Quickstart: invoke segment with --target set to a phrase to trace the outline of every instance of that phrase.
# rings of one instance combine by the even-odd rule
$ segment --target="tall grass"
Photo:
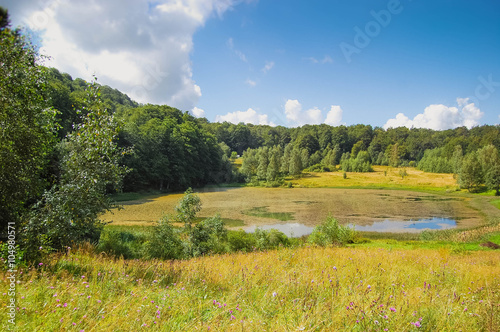
[[[499,331],[500,324],[500,253],[492,251],[462,255],[452,255],[449,250],[403,250],[301,247],[297,249],[282,249],[273,251],[218,255],[182,261],[148,261],[115,259],[101,254],[94,254],[91,248],[84,248],[68,254],[53,254],[39,267],[19,271],[17,325],[17,331],[295,331]],[[0,310],[2,329],[6,329],[6,306],[2,305]],[[7,288],[7,274],[1,274],[2,288]]]

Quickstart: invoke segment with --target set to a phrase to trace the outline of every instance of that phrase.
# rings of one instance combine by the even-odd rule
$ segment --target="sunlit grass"
[[[418,190],[443,190],[455,191],[458,187],[457,183],[452,174],[429,173],[421,171],[411,167],[405,168],[408,175],[403,178],[399,173],[402,168],[394,168],[386,166],[373,166],[374,172],[362,173],[347,172],[347,179],[343,179],[343,172],[305,173],[302,178],[291,180],[294,186],[307,187],[335,187],[380,188],[392,188]]]
[[[435,250],[402,250],[378,248],[304,248],[206,257],[183,261],[126,261],[93,254],[88,249],[69,254],[53,255],[39,267],[19,272],[17,326],[19,331],[139,331],[144,329],[163,331],[212,331],[385,331],[497,331],[500,327],[500,253],[493,251],[472,252],[458,255],[446,248]],[[7,287],[7,274],[2,274],[2,289]],[[6,307],[3,303],[0,314],[6,318]]]

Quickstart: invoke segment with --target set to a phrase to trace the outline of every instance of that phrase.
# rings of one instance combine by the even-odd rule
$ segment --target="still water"
[[[379,232],[416,233],[426,230],[437,230],[450,229],[456,227],[456,220],[447,218],[441,218],[435,217],[426,219],[410,220],[403,221],[401,220],[392,220],[388,219],[381,221],[376,221],[371,225],[364,226],[349,224],[350,228],[354,226],[357,231]],[[313,227],[298,223],[284,223],[280,224],[276,224],[272,224],[257,226],[250,226],[245,228],[246,233],[247,232],[253,233],[257,227],[264,230],[275,229],[280,231],[289,237],[299,237],[311,234],[313,230]]]

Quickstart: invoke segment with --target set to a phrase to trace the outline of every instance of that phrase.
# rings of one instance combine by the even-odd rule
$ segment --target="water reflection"
[[[354,225],[357,231],[384,232],[401,232],[416,233],[420,232],[424,230],[439,230],[450,229],[456,227],[456,220],[447,218],[439,218],[435,217],[433,218],[414,220],[405,221],[395,220],[391,220],[387,219],[383,221],[375,222],[371,225],[365,226]],[[350,226],[354,226],[351,223]]]
[[[456,220],[447,218],[441,218],[435,217],[433,218],[403,221],[386,219],[382,221],[377,221],[370,225],[364,226],[349,224],[350,228],[354,226],[356,231],[379,232],[387,232],[400,233],[404,232],[411,233],[417,233],[426,230],[439,230],[450,229],[456,227]],[[284,223],[282,224],[272,224],[257,226],[250,226],[245,228],[245,232],[253,233],[257,227],[264,230],[276,229],[282,232],[289,237],[299,237],[311,234],[313,230],[313,227],[298,223]]]
[[[257,226],[250,226],[245,228],[245,231],[251,233],[255,232],[255,229],[258,228],[265,230],[275,229],[282,232],[289,237],[299,237],[311,234],[313,230],[313,227],[310,227],[303,224],[297,223],[286,223],[284,224],[273,224]]]

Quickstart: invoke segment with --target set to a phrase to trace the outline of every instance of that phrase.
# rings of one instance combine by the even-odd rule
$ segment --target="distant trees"
[[[120,135],[120,146],[132,148],[132,153],[124,158],[123,163],[132,170],[124,179],[124,190],[133,191],[144,189],[167,190],[181,190],[191,186],[202,186],[208,183],[218,183],[232,179],[232,167],[228,157],[229,149],[226,144],[219,144],[213,135],[208,133],[188,114],[167,106],[145,105],[137,108],[121,111],[116,114],[123,125],[123,131]]]
[[[472,192],[478,191],[483,183],[488,190],[495,190],[495,195],[500,195],[500,158],[498,150],[496,147],[490,144],[470,153],[463,157],[460,163],[458,174],[458,182],[461,187],[467,189]],[[460,154],[458,149],[455,151],[457,156]]]
[[[443,147],[440,148],[425,150],[423,157],[418,164],[418,169],[422,170],[426,172],[441,173],[452,173],[459,168],[458,164],[459,156],[459,152],[458,148],[456,153],[455,158],[446,155]]]

